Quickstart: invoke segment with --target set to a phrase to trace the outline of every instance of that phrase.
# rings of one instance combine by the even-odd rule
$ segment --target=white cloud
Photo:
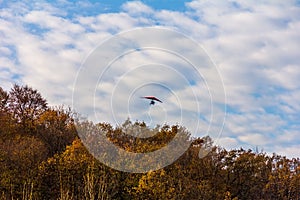
[[[218,66],[225,85],[229,109],[224,131],[219,143],[227,147],[235,147],[240,144],[260,145],[267,151],[277,151],[282,154],[297,156],[299,145],[294,143],[296,135],[300,134],[299,130],[293,126],[299,122],[300,83],[298,79],[300,75],[300,45],[300,8],[296,1],[263,1],[259,2],[244,0],[238,1],[194,1],[187,3],[188,11],[184,12],[178,12],[165,10],[159,11],[138,1],[133,1],[123,4],[119,13],[102,13],[90,15],[77,13],[68,17],[69,11],[57,6],[68,5],[68,1],[61,1],[57,4],[43,3],[38,1],[28,4],[21,2],[10,2],[7,8],[0,9],[0,75],[1,85],[8,89],[12,82],[19,81],[38,89],[53,104],[66,104],[70,105],[74,80],[80,65],[90,52],[113,34],[138,27],[159,25],[168,27],[181,32],[201,43]],[[170,74],[161,71],[168,83],[172,83],[186,109],[190,111],[195,107],[195,103],[190,101],[189,89],[193,89],[200,98],[200,110],[210,118],[208,102],[209,96],[204,83],[199,79],[187,89],[173,80],[181,77]],[[175,58],[168,54],[156,51],[149,54],[136,54],[119,59],[115,64],[116,70],[109,71],[117,78],[133,64],[137,66],[147,63],[154,59],[159,63],[163,63],[171,66],[175,63],[185,64],[181,62],[171,62]],[[122,104],[116,105],[125,112],[123,103],[128,104],[127,99],[121,99],[126,92],[125,88],[131,88],[142,80],[152,77],[136,71],[136,74],[129,75],[122,80],[120,87],[115,89],[120,92],[115,96]],[[175,48],[191,57],[193,53],[187,44],[177,38],[166,37],[156,41],[156,45],[167,45],[171,48]],[[220,103],[224,100],[220,94],[222,88],[215,84],[216,71],[209,73],[204,69],[200,72],[205,74],[210,87],[214,87],[214,103]],[[114,89],[115,79],[102,83],[101,90],[107,93]],[[74,12],[80,4],[83,9],[91,9],[93,5],[85,1],[70,6]],[[146,34],[140,36],[152,43],[157,36]],[[109,100],[102,107],[102,112],[108,112],[110,108]],[[193,73],[185,72],[177,67],[180,73],[194,78]],[[153,76],[153,80],[162,81],[161,77]],[[176,97],[172,96],[169,100],[176,102]],[[215,106],[215,110],[220,111],[221,107]],[[107,50],[107,55],[111,55],[112,51]],[[222,118],[218,111],[215,116]],[[131,78],[132,75],[138,76],[138,79]],[[215,123],[211,130],[216,130]],[[176,103],[169,106],[173,109]],[[175,115],[170,120],[176,119]]]
[[[60,30],[65,33],[79,33],[83,31],[85,30],[80,26],[69,22],[70,21],[61,17],[55,16],[53,14],[46,11],[37,11],[35,10],[30,12],[24,16],[23,21],[26,23],[31,23],[40,26],[41,28],[48,29]]]
[[[293,144],[299,144],[300,142],[299,134],[298,129],[299,131],[299,125],[298,127],[294,127],[294,128],[288,131],[284,131],[279,135],[278,135],[277,139],[278,143],[284,144],[285,143],[290,144],[288,143]]]
[[[229,107],[229,111],[223,134],[229,136],[236,135],[245,142],[250,144],[255,143],[255,139],[269,138],[268,142],[257,141],[263,145],[265,150],[271,151],[274,144],[280,146],[286,146],[290,144],[282,144],[278,139],[283,132],[290,132],[292,124],[296,123],[299,115],[292,111],[299,110],[298,103],[295,103],[300,100],[299,89],[300,83],[298,79],[299,75],[299,44],[299,37],[297,36],[299,31],[299,7],[295,5],[295,1],[290,1],[283,4],[277,1],[258,3],[251,1],[231,1],[240,4],[237,6],[228,2],[193,1],[187,5],[196,10],[194,16],[198,17],[198,22],[213,25],[212,32],[215,36],[204,41],[204,45],[219,66],[224,79]],[[293,134],[300,132],[297,130],[293,130]],[[292,136],[286,133],[286,139]]]
[[[241,145],[239,143],[237,139],[230,137],[222,137],[220,138],[216,141],[217,145],[221,145],[221,147],[228,149],[236,149],[240,148]]]
[[[299,152],[300,146],[299,144],[295,145],[283,145],[285,146],[278,144],[277,144],[271,148],[269,149],[279,155],[285,156],[289,158],[299,158]]]
[[[210,83],[222,85],[220,81],[212,80],[212,74],[216,77],[214,66],[203,53],[202,49],[193,42],[186,38],[179,37],[178,33],[165,29],[151,29],[147,28],[126,32],[117,36],[99,46],[88,59],[83,67],[78,79],[78,90],[79,96],[89,96],[94,95],[93,89],[87,91],[86,88],[97,85],[96,95],[96,111],[100,119],[120,124],[129,116],[135,119],[150,121],[154,127],[156,122],[178,123],[185,125],[195,134],[200,109],[204,120],[199,120],[202,125],[198,131],[198,135],[204,135],[206,132],[211,119],[210,115],[212,111],[211,107],[214,102],[210,102],[211,94],[207,90],[214,90]],[[159,115],[155,109],[150,109],[154,112],[148,112],[149,106],[145,101],[140,99],[140,96],[151,95],[159,96],[165,103],[158,107],[164,113]],[[83,102],[77,104],[79,109],[86,110],[86,105],[92,105],[94,102],[89,98],[83,99],[75,98]],[[200,74],[197,75],[197,69],[203,73],[205,82],[201,78]],[[196,96],[199,100],[199,105],[203,100],[203,103],[198,107]],[[183,58],[191,61],[195,66],[192,65]],[[188,46],[193,49],[192,53],[187,47]],[[170,42],[177,39],[178,43]],[[212,88],[206,88],[206,83]],[[87,111],[91,111],[93,115],[93,109],[91,108]],[[192,77],[194,83],[189,82]],[[138,50],[130,52],[133,48]],[[145,36],[149,40],[144,40]],[[89,95],[85,93],[90,91]]]
[[[251,133],[251,134],[240,136],[239,135],[238,139],[245,143],[247,143],[254,146],[263,146],[270,143],[271,141],[271,139],[262,134],[255,133]]]
[[[150,9],[152,8],[148,6],[139,1],[130,1],[128,2],[127,2],[122,5],[122,9],[126,12],[132,15],[138,15],[139,18],[141,14],[150,14],[154,13],[153,9]]]
[[[274,84],[272,85],[277,85],[278,87],[282,87],[289,90],[299,89],[300,85],[299,84],[300,71],[300,67],[296,65],[287,65],[276,71],[271,69],[266,70],[265,72],[268,77],[268,79]]]

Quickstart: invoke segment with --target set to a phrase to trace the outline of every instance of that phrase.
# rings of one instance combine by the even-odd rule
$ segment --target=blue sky
[[[12,1],[0,0],[0,82],[2,87],[8,90],[14,83],[27,84],[39,90],[51,105],[72,105],[72,94],[78,71],[93,50],[115,34],[143,27],[159,27],[180,32],[198,43],[202,46],[218,68],[224,84],[227,108],[226,119],[222,134],[218,140],[219,145],[229,148],[237,148],[241,147],[255,149],[256,146],[270,153],[275,152],[292,157],[299,157],[300,141],[300,58],[300,10],[299,1],[294,0],[280,1],[263,1],[259,2],[251,0],[210,1],[206,0],[182,1],[169,0],[119,1],[69,1],[65,0],[49,1]],[[165,60],[172,57],[162,54],[145,55],[139,54],[134,58],[128,57],[121,61],[132,65],[145,64],[139,60],[152,58],[159,59],[164,64],[170,63]],[[178,85],[174,84],[173,89],[187,109],[195,105],[186,98],[187,94]],[[191,72],[188,76],[191,88],[202,91],[203,84],[194,81]],[[205,115],[201,119],[209,118],[210,111],[202,101],[200,107],[200,113]],[[150,112],[154,115],[169,109],[157,106]],[[222,119],[224,114],[221,107],[215,106],[217,113],[216,117]],[[110,91],[112,86],[110,82],[104,82],[103,90]],[[172,121],[179,114],[173,110],[168,115]],[[216,106],[221,103],[217,94],[213,102]],[[173,44],[173,48],[182,49],[185,45]],[[212,130],[218,129],[222,124],[212,124]],[[218,87],[212,84],[210,90],[219,92]],[[200,93],[200,101],[208,97]],[[181,76],[169,76],[170,81]],[[133,83],[131,79],[124,85]],[[116,87],[115,90],[122,90],[122,87]],[[178,68],[179,73],[184,73]],[[166,41],[161,40],[162,45]],[[157,40],[163,39],[158,36]],[[108,119],[99,117],[104,120]]]

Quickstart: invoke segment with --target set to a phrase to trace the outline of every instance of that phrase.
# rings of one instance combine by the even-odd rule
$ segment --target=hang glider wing
[[[149,99],[153,101],[156,100],[154,101],[159,101],[157,102],[163,103],[163,102],[154,96],[143,96],[145,97],[140,97],[142,98]]]

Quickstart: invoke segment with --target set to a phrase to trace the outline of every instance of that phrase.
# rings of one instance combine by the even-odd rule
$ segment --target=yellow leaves
[[[114,129],[106,129],[107,136],[111,142],[113,142],[115,145],[127,150],[128,151],[138,153],[143,153],[152,152],[160,149],[166,146],[176,135],[179,129],[184,131],[180,131],[181,137],[188,139],[189,133],[181,127],[175,126],[170,127],[166,125],[161,128],[157,128],[151,129],[146,127],[144,123],[137,123],[137,122],[133,124],[129,121],[125,122],[122,127],[118,127]],[[139,136],[149,136],[144,138]]]
[[[81,139],[75,139],[72,143],[71,145],[67,146],[65,151],[63,153],[54,155],[54,156],[49,158],[39,166],[39,170],[42,171],[47,170],[47,168],[56,168],[63,171],[70,171],[68,170],[74,171],[84,169],[85,166],[92,162],[94,158],[89,154],[85,148],[80,140]]]
[[[93,158],[87,151],[86,149],[80,140],[78,138],[74,140],[71,145],[67,146],[65,152],[64,151],[60,157],[60,164],[68,168],[72,167],[76,167],[77,168],[81,166],[86,163],[91,162],[91,161]]]
[[[45,173],[47,171],[47,167],[50,166],[54,166],[57,162],[57,156],[53,157],[48,158],[45,162],[44,160],[38,167],[40,173],[41,172]]]
[[[56,109],[48,109],[40,115],[39,119],[37,120],[37,124],[43,124],[47,127],[52,126],[58,126],[63,127],[67,125],[71,119],[70,118],[69,113],[65,112],[63,109],[54,110]]]
[[[147,199],[152,197],[158,197],[161,199],[175,199],[175,189],[174,185],[169,181],[173,179],[168,175],[164,169],[156,171],[151,171],[144,175],[143,175],[139,181],[138,187],[133,188],[135,189],[135,195],[139,196],[142,199]]]
[[[238,197],[236,197],[232,198],[232,196],[230,192],[228,191],[226,191],[225,195],[224,200],[238,200]]]

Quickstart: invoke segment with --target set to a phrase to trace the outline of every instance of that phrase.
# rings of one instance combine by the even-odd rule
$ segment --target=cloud
[[[267,138],[265,135],[256,133],[253,133],[251,134],[240,136],[237,138],[241,141],[247,143],[254,146],[261,146],[265,145],[269,143],[268,141],[270,141],[270,138]]]
[[[143,29],[137,29],[120,34],[101,44],[90,56],[84,64],[76,82],[75,90],[76,92],[75,101],[81,101],[76,103],[75,107],[83,111],[89,111],[91,116],[95,110],[99,119],[117,124],[121,124],[127,117],[143,121],[150,122],[153,127],[158,121],[161,126],[163,123],[176,124],[180,124],[189,128],[192,132],[202,136],[208,132],[210,120],[214,123],[214,118],[210,117],[212,111],[211,107],[214,102],[209,99],[215,95],[211,92],[217,84],[222,85],[222,83],[212,79],[217,78],[217,74],[215,74],[215,67],[205,55],[203,49],[191,40],[176,32],[160,28],[147,28]],[[146,95],[154,95],[159,97],[164,103],[160,105],[150,109],[148,103],[139,98]],[[200,107],[198,100],[206,98],[209,101],[203,101]],[[199,119],[199,107],[201,110],[201,114],[203,119]],[[202,126],[197,130],[197,120]],[[88,97],[95,95],[95,101]],[[160,108],[161,114],[159,115],[156,107]],[[199,92],[198,89],[205,89]],[[145,36],[149,40],[144,40]],[[214,78],[210,77],[213,73]],[[192,77],[194,82],[190,81]],[[212,88],[211,83],[215,85]],[[187,46],[193,50],[189,50]],[[204,75],[203,80],[201,74]],[[93,107],[95,102],[94,111]],[[90,105],[89,109],[86,108]]]
[[[230,137],[220,137],[222,138],[218,138],[217,143],[217,144],[221,144],[223,146],[221,146],[222,148],[231,149],[238,149],[240,147],[239,144],[238,140],[234,138]]]
[[[239,134],[239,139],[246,143],[255,144],[255,138],[269,138],[268,142],[263,142],[264,149],[271,151],[273,143],[280,146],[289,144],[283,144],[276,138],[284,132],[292,132],[292,124],[296,123],[296,119],[299,119],[299,115],[292,112],[298,109],[296,101],[299,100],[299,82],[297,79],[299,71],[299,52],[299,46],[295,46],[299,40],[297,36],[299,19],[299,8],[294,1],[290,1],[283,4],[277,1],[273,2],[263,2],[258,5],[252,1],[213,2],[203,1],[193,1],[187,5],[196,11],[193,15],[199,22],[213,26],[212,31],[214,37],[210,38],[204,40],[204,45],[219,67],[225,83],[228,102],[228,114],[223,135]],[[288,138],[292,136],[286,133],[284,137]],[[299,156],[296,150],[293,156]],[[261,145],[258,139],[256,143]]]
[[[138,15],[138,17],[143,14],[150,14],[154,13],[153,9],[150,7],[146,5],[139,1],[130,1],[123,4],[122,7],[123,10],[131,15]]]
[[[300,8],[296,1],[266,1],[258,2],[245,0],[233,1],[195,1],[187,2],[185,11],[157,10],[139,1],[132,1],[124,3],[117,12],[108,12],[105,5],[82,1],[74,3],[67,1],[56,1],[52,3],[33,1],[31,3],[2,1],[4,6],[0,13],[0,76],[1,86],[8,89],[13,82],[28,84],[42,92],[52,105],[62,104],[71,105],[73,85],[81,65],[95,48],[116,33],[146,26],[161,26],[181,32],[201,44],[217,66],[225,85],[228,107],[227,120],[219,144],[227,147],[250,146],[260,145],[269,152],[277,151],[290,156],[298,156],[299,141],[296,136],[300,134],[297,126],[299,119],[300,82],[298,80],[300,73],[299,49],[300,15]],[[182,70],[182,66],[187,65],[181,59],[167,52],[151,51],[139,51],[119,58],[114,64],[114,70],[109,71],[103,82],[94,90],[105,95],[115,89],[116,105],[125,114],[127,103],[133,104],[135,98],[122,98],[128,89],[148,78],[157,81],[164,81],[154,74],[163,74],[167,85],[171,82],[187,111],[191,111],[196,105],[190,98],[192,89],[199,98],[199,107],[202,115],[201,126],[210,120],[209,93],[203,78],[196,77],[193,70]],[[185,81],[173,81],[181,78],[174,71],[171,73],[154,71],[148,76],[138,70],[121,78],[124,73],[134,65],[139,66],[149,63],[154,60],[167,66],[179,65],[175,69],[182,75],[190,77],[189,84],[179,84]],[[174,37],[162,37],[147,34],[139,36],[150,42],[158,38],[156,44],[169,46],[191,57],[195,56],[187,43]],[[222,122],[222,88],[213,82],[218,71],[210,72],[204,68],[200,71],[213,89],[215,117]],[[168,109],[172,110],[178,103],[174,95],[169,96],[165,98],[172,103]],[[110,110],[110,101],[105,101],[102,107],[96,108],[105,113]],[[170,121],[175,120],[178,111],[168,115]],[[213,124],[211,131],[216,130],[220,124]],[[107,50],[107,55],[112,55],[113,50]],[[137,108],[132,109],[143,108],[143,104],[137,104]],[[148,115],[146,111],[143,116],[149,121]],[[91,80],[87,76],[86,85]],[[157,111],[153,111],[153,115],[157,116]],[[158,87],[154,92],[160,93]],[[111,73],[115,79],[110,79]],[[138,43],[131,44],[139,47]],[[214,137],[220,137],[215,133]]]
[[[268,75],[268,79],[269,79],[271,83],[272,81],[274,86],[275,85],[279,87],[283,87],[285,89],[292,90],[299,89],[299,87],[300,85],[298,84],[300,75],[300,70],[299,66],[293,65],[288,65],[283,68],[282,68],[277,71],[270,69],[266,70],[266,72],[264,72]]]
[[[299,157],[298,153],[300,146],[299,144],[295,145],[288,145],[284,146],[279,144],[279,145],[277,144],[276,146],[272,148],[272,152],[273,150],[276,154],[281,155],[283,155],[289,158],[295,158]]]

